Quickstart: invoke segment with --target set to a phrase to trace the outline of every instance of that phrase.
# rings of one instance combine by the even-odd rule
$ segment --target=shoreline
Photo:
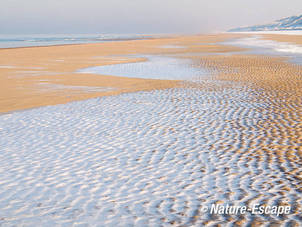
[[[75,43],[57,44],[42,45],[30,46],[9,47],[5,47],[1,48],[0,46],[0,50],[18,49],[29,48],[33,48],[54,47],[67,46],[71,46],[95,44],[100,44],[112,42],[122,42],[129,41],[146,40],[158,39],[173,38],[171,37],[163,37],[159,38],[155,37],[150,37],[150,38],[132,39],[115,39],[109,40],[111,39],[105,39],[101,41],[91,42]]]
[[[239,51],[241,48],[223,46],[219,44],[215,44],[228,38],[237,37],[239,35],[219,34],[217,35],[206,35],[170,37],[158,38],[143,40],[119,41],[116,42],[77,44],[54,46],[46,46],[0,49],[0,58],[2,69],[0,66],[0,94],[2,98],[0,101],[0,112],[3,113],[15,110],[26,109],[41,106],[60,104],[72,101],[117,94],[128,92],[142,91],[168,88],[178,86],[178,81],[142,79],[91,74],[79,74],[75,72],[80,69],[97,66],[135,62],[138,60],[126,57],[134,54],[153,54],[160,55],[173,54],[221,52]],[[94,92],[76,91],[67,88],[63,91],[54,90],[42,91],[38,84],[42,81],[46,81],[51,84],[69,86],[110,87],[116,91],[102,92]],[[178,45],[186,47],[184,48],[162,48],[163,45]]]
[[[166,37],[147,39],[139,39],[124,41],[117,41],[97,43],[71,44],[30,47],[0,48],[0,94],[2,98],[0,101],[0,113],[6,113],[18,110],[23,110],[43,106],[61,104],[79,100],[139,91],[146,91],[178,87],[182,86],[179,80],[149,79],[136,78],[95,74],[91,73],[79,73],[76,71],[86,68],[127,63],[141,62],[141,58],[129,57],[132,55],[156,55],[161,56],[170,55],[176,58],[184,58],[192,60],[203,58],[207,59],[207,55],[218,53],[220,54],[236,52],[239,53],[245,49],[234,46],[225,45],[220,43],[229,39],[245,37],[249,37],[252,34],[231,34],[224,33],[220,34]],[[263,36],[264,39],[278,40],[292,40],[293,35],[272,35]],[[109,88],[109,91],[85,91],[85,87],[90,87]],[[230,62],[222,67],[231,67]],[[302,37],[297,41],[302,43]],[[260,55],[255,57],[261,59]],[[219,64],[214,67],[221,67]],[[164,46],[169,46],[169,48],[164,48]],[[243,51],[242,56],[246,55]],[[45,83],[48,86],[46,90]],[[232,76],[228,79],[232,80]],[[60,89],[56,88],[60,85]]]
[[[154,39],[171,38],[176,37],[181,35],[174,34],[176,35],[171,34],[166,36],[159,34],[148,34],[150,35],[144,34],[133,34],[133,37],[108,38],[105,38],[101,39],[96,37],[86,38],[83,39],[82,37],[78,38],[79,40],[75,41],[77,38],[71,38],[75,35],[82,35],[80,34],[66,34],[66,36],[70,36],[69,40],[70,39],[73,39],[73,42],[64,41],[69,38],[66,38],[61,40],[45,41],[33,41],[32,39],[29,41],[25,39],[21,41],[19,40],[15,40],[12,37],[12,41],[5,41],[9,43],[13,42],[17,42],[23,43],[23,46],[1,47],[0,46],[0,50],[3,49],[29,48],[34,47],[46,47],[57,46],[74,45],[95,44],[105,43],[112,42],[119,42],[137,40],[147,40]],[[46,34],[33,34],[31,37],[34,39],[38,38],[39,39],[41,35],[44,36],[42,39],[48,36]],[[23,37],[23,35],[18,34],[16,35],[7,34],[2,36],[6,36],[10,37],[19,36]],[[24,43],[29,43],[27,42],[32,42],[37,44],[38,45],[32,44],[34,45],[27,45]],[[52,42],[60,42],[57,44],[52,44]],[[63,34],[56,34],[60,36]],[[2,39],[0,34],[0,41]],[[43,44],[39,45],[39,43],[45,43]],[[28,36],[25,33],[25,37]],[[113,35],[118,35],[116,34],[110,34]],[[134,37],[135,35],[138,37]],[[46,43],[50,43],[48,44],[44,44]]]

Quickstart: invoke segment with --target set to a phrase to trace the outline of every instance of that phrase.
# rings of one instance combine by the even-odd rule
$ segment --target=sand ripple
[[[114,226],[168,226],[173,225],[182,226],[247,225],[266,223],[288,226],[301,225],[302,192],[301,187],[302,168],[301,114],[302,104],[295,99],[291,101],[264,99],[259,99],[261,92],[238,83],[233,86],[221,86],[205,81],[202,90],[186,83],[185,88],[179,88],[148,92],[142,92],[88,100],[61,105],[45,107],[0,116],[0,225],[15,225],[42,226],[84,224]],[[288,204],[292,206],[292,214],[278,217],[267,215],[213,215],[201,212],[201,206],[208,206],[214,203],[251,206],[256,203],[271,205]]]

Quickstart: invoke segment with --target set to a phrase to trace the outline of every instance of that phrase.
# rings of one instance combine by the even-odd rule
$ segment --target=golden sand
[[[94,44],[69,45],[59,46],[18,48],[0,50],[0,82],[0,112],[5,112],[41,106],[58,104],[76,100],[80,100],[107,95],[114,95],[126,92],[167,88],[178,86],[177,81],[126,78],[111,76],[107,76],[88,74],[78,74],[74,72],[82,68],[105,65],[124,63],[132,61],[141,61],[144,59],[131,59],[124,56],[130,54],[163,54],[205,52],[224,52],[238,50],[240,48],[229,47],[211,43],[220,42],[226,39],[240,36],[233,34],[223,34],[221,35],[206,35],[140,40]],[[62,90],[54,89],[46,89],[40,86],[41,81],[50,84],[73,86],[108,87],[114,90],[99,92],[87,92],[83,90],[68,89],[68,87]],[[164,45],[180,45],[186,48],[160,48]]]
[[[261,34],[262,38],[263,39],[272,40],[280,42],[284,42],[296,44],[302,44],[302,36],[300,35],[294,35],[278,34]]]

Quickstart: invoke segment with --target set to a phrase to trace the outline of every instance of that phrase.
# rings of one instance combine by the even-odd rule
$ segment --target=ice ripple
[[[68,103],[63,105],[49,106],[0,116],[0,225],[63,225],[82,224],[115,226],[166,226],[175,225],[179,226],[227,224],[232,225],[243,223],[247,225],[255,223],[301,224],[301,180],[301,141],[297,140],[282,141],[285,135],[299,133],[298,129],[284,120],[272,117],[281,114],[265,100],[253,100],[248,89],[239,90],[235,88],[216,90],[199,89],[188,86],[187,88],[178,88],[156,91],[132,93]],[[250,205],[256,202],[266,204],[288,203],[294,208],[293,213],[284,217],[253,215],[219,216],[201,212],[201,207],[215,203],[239,205]],[[281,136],[267,134],[267,125],[259,123],[268,120],[272,126]],[[291,115],[291,121],[299,121],[298,115]],[[278,147],[270,146],[273,139],[278,143]]]

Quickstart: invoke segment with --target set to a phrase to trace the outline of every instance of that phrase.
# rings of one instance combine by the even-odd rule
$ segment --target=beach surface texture
[[[302,36],[276,35],[264,35],[258,38],[267,44],[267,50],[256,54],[242,44],[251,39],[255,46],[255,38],[249,34],[218,34],[105,43],[7,49],[0,49],[0,111],[0,226],[302,226],[302,67],[297,63],[292,63],[291,58],[299,59],[299,46],[302,42]],[[251,212],[215,213],[210,208],[214,206],[260,207],[290,207],[290,212],[283,214]],[[295,45],[295,53],[276,50],[273,42],[288,44],[291,51]],[[240,45],[225,44],[226,41]],[[269,45],[264,41],[273,41]]]

